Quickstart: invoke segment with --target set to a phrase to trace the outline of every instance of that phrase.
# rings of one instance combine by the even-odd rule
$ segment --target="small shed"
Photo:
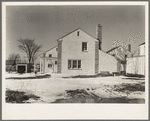
[[[20,73],[30,73],[31,71],[31,64],[17,64],[16,67],[17,72]]]

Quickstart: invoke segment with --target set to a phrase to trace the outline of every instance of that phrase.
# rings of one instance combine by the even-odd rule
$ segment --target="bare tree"
[[[8,60],[14,60],[14,62],[18,61],[19,63],[20,59],[20,55],[18,54],[13,53],[8,56]]]
[[[26,53],[28,60],[28,61],[30,64],[34,64],[34,60],[36,59],[37,52],[38,53],[42,46],[41,45],[37,45],[34,40],[28,39],[21,39],[21,37],[19,41],[18,39],[19,45],[18,46],[20,50],[21,50]]]
[[[9,73],[13,71],[16,71],[16,69],[15,65],[20,62],[21,58],[20,60],[20,55],[18,54],[13,53],[8,56],[8,60],[12,60],[14,62],[10,65],[12,66],[6,66],[6,71],[10,72]]]

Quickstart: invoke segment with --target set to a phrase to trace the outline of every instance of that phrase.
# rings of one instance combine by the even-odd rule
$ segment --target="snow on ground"
[[[137,83],[144,82],[146,81],[141,79],[139,80],[133,80],[123,76],[109,77],[88,78],[61,78],[62,75],[56,74],[55,74],[50,77],[52,78],[36,79],[7,79],[5,80],[6,84],[6,89],[16,90],[20,91],[24,91],[28,93],[32,93],[40,97],[41,97],[42,102],[47,103],[53,102],[57,99],[63,98],[65,94],[65,90],[85,89],[89,88],[89,91],[93,91],[96,94],[101,97],[110,97],[127,96],[130,98],[143,98],[145,97],[144,92],[134,92],[129,95],[127,94],[129,93],[122,93],[114,91],[112,91],[113,86],[115,85],[119,85],[123,83]],[[21,74],[23,75],[13,73],[13,74],[6,73],[6,78],[9,77],[22,77],[35,76],[35,74],[34,73],[28,74]]]
[[[29,73],[21,74],[14,72],[10,73],[6,72],[5,76],[6,78],[13,77],[35,77],[37,74],[34,73]],[[46,75],[44,74],[38,74],[39,75]]]

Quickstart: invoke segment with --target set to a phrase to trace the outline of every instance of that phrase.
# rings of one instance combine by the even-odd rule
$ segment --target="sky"
[[[140,5],[136,6],[126,6],[96,5],[98,6],[92,5],[82,5],[70,6],[72,5],[66,6],[51,6],[7,6],[6,9],[6,58],[12,53],[20,54],[25,59],[25,54],[21,52],[18,48],[18,44],[17,40],[21,38],[24,39],[28,38],[31,39],[35,39],[35,43],[43,45],[40,52],[43,52],[57,45],[57,39],[78,28],[80,28],[89,34],[96,38],[96,28],[98,24],[102,24],[102,50],[106,51],[116,46],[121,45],[126,45],[131,44],[131,51],[133,52],[137,50],[139,45],[145,41],[145,10],[144,6]]]

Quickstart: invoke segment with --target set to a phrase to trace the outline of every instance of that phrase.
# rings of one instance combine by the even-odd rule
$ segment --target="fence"
[[[132,74],[136,74],[145,75],[145,56],[137,56],[139,57],[135,57],[127,58],[126,73]]]

